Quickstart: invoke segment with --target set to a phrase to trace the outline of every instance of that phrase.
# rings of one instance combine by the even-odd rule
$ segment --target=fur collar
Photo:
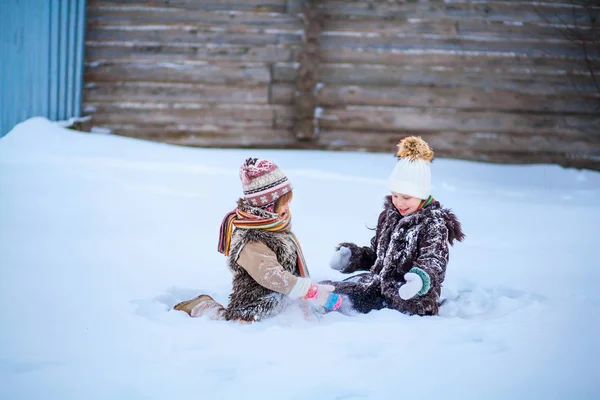
[[[428,220],[442,217],[448,230],[448,241],[452,246],[455,240],[462,241],[465,237],[461,225],[456,216],[450,209],[443,208],[437,200],[433,202],[426,207],[421,209],[414,213],[403,217],[393,204],[391,195],[387,195],[384,201],[384,208],[388,221],[395,221],[402,226],[412,226],[420,224]]]

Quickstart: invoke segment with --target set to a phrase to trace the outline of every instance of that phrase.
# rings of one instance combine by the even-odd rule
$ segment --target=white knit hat
[[[427,199],[431,193],[431,181],[430,164],[433,158],[434,154],[428,144],[419,137],[411,136],[402,140],[398,145],[397,157],[399,159],[392,172],[389,178],[388,185],[389,190],[395,193],[402,194],[422,199]]]

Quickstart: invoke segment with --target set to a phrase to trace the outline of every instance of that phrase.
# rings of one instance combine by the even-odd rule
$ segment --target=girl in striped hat
[[[342,296],[332,293],[334,286],[318,284],[310,279],[300,244],[291,230],[290,202],[292,198],[292,185],[283,172],[272,161],[255,158],[247,158],[240,168],[240,177],[243,187],[244,196],[238,200],[238,206],[225,216],[221,225],[218,251],[227,257],[227,265],[232,274],[232,292],[229,297],[229,303],[226,308],[205,294],[178,304],[173,308],[185,312],[193,317],[208,316],[213,319],[247,322],[259,321],[277,315],[288,303],[296,301],[300,303],[308,316],[315,312],[337,310],[342,305]]]

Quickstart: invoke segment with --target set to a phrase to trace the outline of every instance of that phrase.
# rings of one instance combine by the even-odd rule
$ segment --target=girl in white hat
[[[391,308],[407,314],[424,315],[437,315],[439,308],[439,299],[449,257],[449,246],[456,240],[461,241],[465,238],[460,224],[453,212],[445,208],[431,196],[431,179],[430,166],[434,153],[427,143],[420,138],[412,136],[404,139],[398,144],[398,161],[389,177],[388,188],[392,193],[385,198],[383,210],[379,217],[375,235],[372,239],[370,246],[360,247],[353,243],[340,243],[330,263],[332,268],[343,273],[351,273],[362,270],[369,271],[341,282],[328,282],[336,287],[335,293],[343,294],[354,310],[364,313],[383,308]]]

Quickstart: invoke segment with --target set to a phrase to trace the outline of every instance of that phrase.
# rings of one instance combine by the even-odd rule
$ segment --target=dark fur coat
[[[238,254],[246,243],[254,241],[261,242],[275,252],[278,261],[284,269],[299,277],[299,269],[297,263],[296,247],[287,232],[272,232],[256,229],[252,230],[239,228],[234,230],[231,241],[230,254],[227,261],[228,266],[233,275],[232,292],[229,297],[229,303],[225,312],[225,319],[230,320],[259,321],[277,314],[284,307],[288,300],[286,295],[267,289],[259,284],[236,262]],[[238,201],[238,207],[243,210],[262,217],[269,217],[269,215],[259,208],[252,207],[244,200]]]
[[[449,257],[449,245],[453,245],[455,240],[462,241],[464,237],[460,224],[455,215],[449,210],[441,207],[440,202],[434,201],[424,208],[412,214],[403,217],[392,204],[391,196],[387,196],[384,203],[384,208],[379,217],[375,236],[368,247],[360,247],[353,243],[342,243],[337,246],[347,246],[351,251],[350,263],[340,272],[349,273],[362,270],[370,272],[342,282],[332,282],[336,288],[336,292],[346,294],[356,310],[365,313],[374,309],[391,308],[408,314],[425,315],[438,315],[439,299]],[[422,295],[418,295],[408,300],[404,300],[399,296],[398,287],[405,282],[404,275],[414,267],[420,268],[430,276],[430,290]]]

